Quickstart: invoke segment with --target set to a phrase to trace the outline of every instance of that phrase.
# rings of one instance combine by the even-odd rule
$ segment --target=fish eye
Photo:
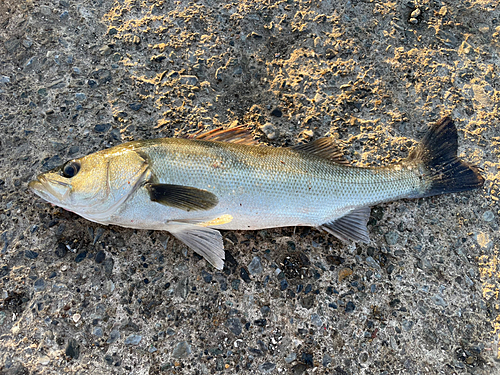
[[[79,172],[80,168],[80,163],[76,161],[69,161],[63,166],[62,170],[63,176],[67,178],[71,178],[75,176]]]

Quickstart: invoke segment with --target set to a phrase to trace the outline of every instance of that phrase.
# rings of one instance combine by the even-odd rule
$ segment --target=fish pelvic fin
[[[223,270],[225,255],[223,241],[221,233],[217,230],[195,224],[183,222],[168,222],[166,229],[168,231],[175,237],[191,249],[206,259],[214,267],[219,270]]]
[[[344,216],[331,222],[323,224],[319,228],[335,236],[345,242],[350,241],[368,243],[370,239],[367,227],[367,223],[369,219],[371,211],[371,207],[362,207],[353,210]]]
[[[466,191],[478,188],[482,186],[484,182],[484,178],[480,175],[477,168],[457,158],[458,140],[457,130],[452,119],[446,116],[433,125],[417,147],[409,156],[406,160],[407,163],[415,165],[422,171],[423,187],[419,193],[411,198],[417,198],[456,192]]]

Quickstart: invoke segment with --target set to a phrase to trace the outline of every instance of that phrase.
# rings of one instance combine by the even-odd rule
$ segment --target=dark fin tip
[[[478,188],[482,186],[484,182],[484,178],[480,175],[477,168],[468,164],[457,157],[458,141],[457,129],[450,117],[444,117],[432,126],[419,145],[410,155],[407,160],[412,163],[423,164],[425,171],[424,178],[430,180],[430,186],[426,192],[418,195],[418,197],[424,197],[448,193],[466,191]]]

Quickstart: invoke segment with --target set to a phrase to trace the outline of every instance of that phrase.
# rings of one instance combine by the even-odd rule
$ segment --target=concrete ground
[[[235,2],[142,0],[2,0],[0,10],[0,374],[181,374],[242,373],[341,374],[499,374],[500,287],[498,218],[500,190],[500,142],[499,113],[500,91],[500,8],[497,0],[339,1],[285,1],[243,0]],[[27,189],[27,183],[38,174],[71,159],[133,139],[180,136],[200,128],[248,124],[262,143],[279,147],[328,136],[336,138],[352,164],[374,166],[392,163],[406,157],[428,126],[445,114],[453,117],[459,130],[460,156],[481,168],[486,181],[480,190],[429,198],[399,201],[374,207],[369,224],[370,245],[346,245],[312,228],[284,228],[245,232],[223,232],[228,257],[223,272],[216,270],[167,233],[102,226],[43,202]]]

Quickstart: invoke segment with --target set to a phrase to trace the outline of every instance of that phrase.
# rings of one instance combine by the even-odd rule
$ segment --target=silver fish
[[[45,200],[94,222],[132,228],[167,231],[203,257],[219,270],[223,268],[224,252],[222,237],[218,230],[247,230],[291,226],[309,226],[322,229],[345,241],[350,240],[364,242],[370,241],[367,227],[371,206],[384,202],[405,198],[417,198],[478,188],[485,182],[476,169],[457,158],[457,131],[451,119],[443,118],[432,126],[422,141],[405,160],[397,164],[376,168],[362,168],[348,165],[331,138],[322,138],[304,145],[286,148],[260,147],[249,144],[239,131],[227,131],[196,139],[165,138],[130,142],[69,161],[62,166],[39,176],[28,184],[32,191]],[[238,138],[241,142],[222,142],[226,139]]]

